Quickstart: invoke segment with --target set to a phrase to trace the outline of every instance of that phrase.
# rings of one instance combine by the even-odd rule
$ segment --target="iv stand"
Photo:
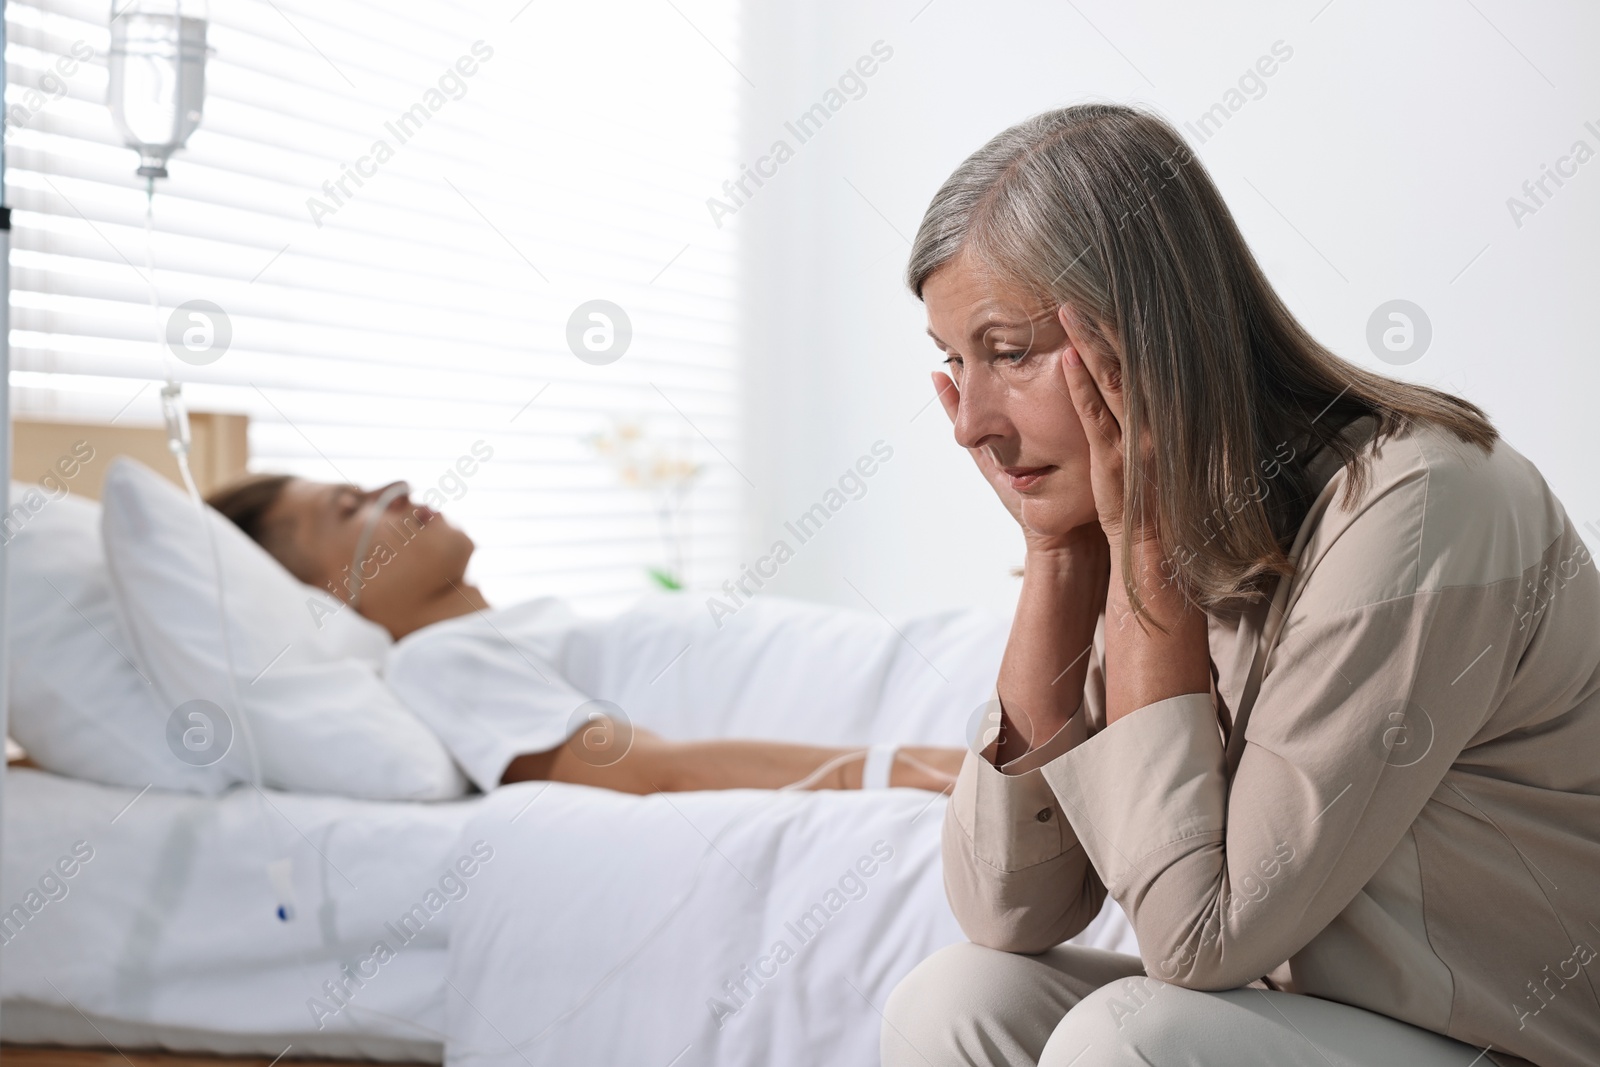
[[[6,204],[4,147],[6,130],[4,109],[0,109],[0,471],[5,471],[8,486],[6,496],[9,507],[9,482],[12,465],[11,418],[9,390],[10,355],[9,344],[9,255],[11,240],[10,207]],[[8,553],[4,540],[0,540],[0,737],[8,736],[9,654],[9,602]],[[6,41],[5,2],[0,0],[0,65],[3,65]],[[5,763],[0,759],[0,823],[5,815]]]

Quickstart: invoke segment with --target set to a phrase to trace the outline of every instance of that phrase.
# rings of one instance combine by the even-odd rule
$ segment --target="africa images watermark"
[[[1227,121],[1249,103],[1265,96],[1269,87],[1267,81],[1295,54],[1292,47],[1280,38],[1271,45],[1269,54],[1264,54],[1236,80],[1236,88],[1227,89],[1220,99],[1199,116],[1195,123],[1185,122],[1184,126],[1196,137],[1198,143],[1203,144],[1216,134]]]
[[[19,130],[26,129],[37,115],[67,94],[67,80],[72,78],[82,69],[82,65],[94,58],[94,50],[85,40],[74,41],[65,54],[59,56],[51,68],[39,75],[33,89],[25,90],[18,101],[5,109],[5,137],[8,141]]]
[[[1242,488],[1242,496],[1230,490],[1226,497],[1205,519],[1202,526],[1206,534],[1203,544],[1210,544],[1232,521],[1239,513],[1252,504],[1260,504],[1270,493],[1270,484],[1296,456],[1296,451],[1286,440],[1276,447],[1272,456],[1258,462],[1262,474],[1246,476]],[[1199,553],[1189,545],[1179,544],[1172,553],[1161,560],[1160,567],[1163,579],[1168,582],[1176,581],[1183,567],[1189,566]],[[1211,528],[1215,519],[1216,529]]]
[[[1573,551],[1557,564],[1546,563],[1541,566],[1538,574],[1520,585],[1513,607],[1520,632],[1540,618],[1556,594],[1577,577],[1582,568],[1595,559],[1580,537]]]
[[[331,608],[321,596],[307,596],[305,604],[320,632],[326,618],[337,614],[357,599],[365,585],[377,578],[383,567],[394,560],[400,550],[420,536],[427,523],[417,515],[424,507],[437,513],[447,501],[459,501],[470,489],[469,481],[494,455],[493,446],[481,438],[471,445],[470,454],[464,453],[445,469],[434,485],[424,491],[412,512],[399,521],[390,520],[382,526],[396,538],[378,540],[364,557],[344,566],[338,576],[328,581],[326,587],[339,603]]]
[[[444,870],[434,886],[429,887],[418,902],[394,921],[385,923],[383,928],[389,937],[379,937],[364,955],[342,965],[338,978],[324,980],[322,987],[324,997],[309,996],[306,1005],[318,1030],[324,1029],[327,1019],[335,1017],[348,1007],[358,991],[380,974],[381,968],[397,957],[400,950],[420,936],[433,918],[440,914],[448,904],[464,899],[470,891],[469,881],[495,856],[493,848],[481,839],[472,844],[469,851]]]
[[[437,78],[437,87],[426,90],[419,101],[383,126],[396,142],[392,146],[386,138],[375,139],[366,155],[359,157],[354,164],[341,164],[341,174],[324,182],[322,188],[327,200],[314,196],[307,198],[306,205],[312,221],[321,229],[324,218],[335,214],[355,195],[349,187],[351,181],[358,189],[378,173],[378,168],[393,159],[398,147],[407,143],[450,101],[463,99],[468,89],[466,80],[478,72],[480,63],[487,63],[494,55],[493,48],[479,39],[470,46],[470,54],[463,54]]]
[[[69,854],[62,855],[23,896],[22,900],[0,915],[0,944],[8,944],[17,937],[30,921],[48,905],[65,899],[70,891],[70,881],[96,856],[93,847],[81,839],[73,844]]]
[[[850,101],[863,99],[868,89],[868,80],[893,57],[894,49],[881,39],[871,44],[870,53],[863,55],[840,75],[835,84],[824,92],[820,100],[791,121],[785,121],[784,127],[795,143],[783,136],[775,139],[765,154],[758,157],[750,164],[741,164],[739,177],[724,182],[721,189],[726,199],[707,197],[706,205],[712,221],[720,230],[724,218],[738,212],[754,195],[750,182],[758,189],[777,174],[780,167],[795,157],[797,146],[804,144],[817,134],[828,120]]]
[[[1585,941],[1573,942],[1573,950],[1570,955],[1556,963],[1554,973],[1548,963],[1541,969],[1542,981],[1538,981],[1539,975],[1524,984],[1529,993],[1523,997],[1521,1003],[1513,1002],[1511,1006],[1518,1019],[1520,1030],[1525,1028],[1529,1018],[1536,1016],[1555,1001],[1568,982],[1577,980],[1583,968],[1587,967],[1597,956],[1596,950]]]
[[[1569,148],[1566,154],[1558,157],[1553,164],[1541,164],[1540,174],[1523,182],[1521,188],[1522,198],[1515,195],[1507,198],[1506,207],[1516,228],[1521,229],[1527,217],[1537,214],[1567,182],[1577,176],[1581,167],[1596,156],[1596,149],[1587,139],[1579,137]],[[1600,145],[1600,124],[1592,120],[1584,122],[1584,131]]]
[[[1268,90],[1267,81],[1293,54],[1293,48],[1280,39],[1271,46],[1271,54],[1264,54],[1238,78],[1238,88],[1231,88],[1197,120],[1199,125],[1184,123],[1201,145],[1209,140],[1229,118],[1251,101],[1261,99]],[[1127,189],[1138,194],[1128,201],[1137,205],[1122,211],[1117,223],[1117,230],[1125,229],[1131,218],[1136,218],[1152,207],[1167,186],[1178,179],[1184,167],[1196,160],[1188,144],[1180,142],[1177,148],[1153,167],[1147,162],[1141,166],[1142,172],[1127,183]]]
[[[750,964],[741,968],[736,977],[721,984],[725,999],[707,997],[707,1006],[719,1030],[723,1029],[727,1020],[747,1007],[766,985],[775,979],[783,966],[793,959],[820,935],[829,922],[849,904],[863,898],[869,890],[868,881],[895,857],[894,847],[880,838],[872,844],[868,854],[863,854],[823,893],[821,898],[797,918],[784,924],[785,937],[778,938],[763,955]]]
[[[69,452],[63,455],[39,477],[37,486],[29,486],[20,496],[0,517],[0,543],[9,544],[29,521],[49,504],[68,496],[71,490],[68,482],[79,474],[97,456],[93,447],[86,439],[75,442]]]
[[[1217,942],[1222,935],[1227,921],[1270,895],[1273,881],[1283,873],[1296,857],[1296,850],[1286,840],[1275,845],[1271,855],[1260,858],[1255,865],[1259,875],[1247,869],[1237,880],[1229,899],[1225,914],[1219,911],[1209,917],[1198,937],[1180,946],[1175,953],[1153,967],[1150,975],[1143,979],[1145,996],[1134,995],[1127,1004],[1110,999],[1108,1006],[1120,1030],[1126,1017],[1136,1014],[1162,986],[1149,986],[1152,979],[1169,982],[1175,979],[1194,962],[1201,950]]]
[[[828,488],[820,500],[791,522],[785,522],[785,528],[801,546],[816,536],[827,521],[852,501],[858,500],[866,495],[870,478],[893,456],[893,448],[881,439],[873,443],[869,454],[864,454],[838,478],[836,487]],[[706,606],[717,629],[721,629],[725,618],[736,614],[771,579],[776,576],[780,568],[794,556],[796,548],[780,537],[753,566],[745,565],[739,577],[723,582],[722,591],[725,597],[714,594],[707,597]]]

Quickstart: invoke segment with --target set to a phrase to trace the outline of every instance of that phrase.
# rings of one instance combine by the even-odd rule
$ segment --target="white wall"
[[[835,0],[802,4],[747,3],[740,65],[746,76],[743,159],[754,161],[781,136],[796,153],[728,219],[742,245],[748,402],[744,470],[753,484],[748,560],[782,536],[797,551],[766,590],[900,613],[977,603],[1008,610],[1017,586],[1006,570],[1021,559],[1020,535],[954,443],[927,379],[937,362],[921,309],[900,283],[910,238],[933,191],[963,157],[1004,126],[1045,108],[1096,98],[1150,104],[1178,123],[1195,121],[1281,40],[1293,56],[1198,149],[1275,284],[1312,331],[1348,359],[1384,370],[1365,344],[1366,321],[1380,303],[1402,297],[1422,306],[1434,327],[1430,350],[1401,373],[1457,391],[1487,408],[1509,441],[1537,462],[1579,523],[1600,521],[1597,451],[1596,236],[1600,231],[1600,157],[1587,163],[1535,213],[1514,224],[1506,200],[1581,139],[1600,154],[1600,10],[1591,5],[1478,0],[1186,3],[1173,0],[1047,2],[1043,0]],[[881,438],[895,454],[813,540],[801,545],[782,525],[819,500],[848,465]],[[894,55],[803,145],[784,128],[881,39]]]

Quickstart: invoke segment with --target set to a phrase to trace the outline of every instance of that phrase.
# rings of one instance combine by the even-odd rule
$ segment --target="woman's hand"
[[[1123,429],[1125,411],[1121,369],[1115,357],[1089,341],[1090,335],[1065,305],[1059,312],[1070,341],[1061,358],[1062,369],[1090,446],[1091,485],[1101,523],[1111,547],[1114,566],[1121,568],[1125,545],[1131,572],[1108,586],[1106,605],[1106,714],[1108,726],[1137,709],[1177,695],[1206,692],[1211,684],[1207,616],[1175,583],[1160,577],[1161,548],[1153,516],[1139,517],[1124,514],[1124,473],[1127,462],[1140,464],[1136,473],[1152,496],[1155,488],[1148,471],[1149,442],[1131,450]],[[1124,625],[1133,613],[1128,591],[1129,580],[1137,587],[1144,614],[1156,625]]]
[[[1089,444],[1091,486],[1101,527],[1112,547],[1127,543],[1155,545],[1157,539],[1153,514],[1142,517],[1144,521],[1132,521],[1124,513],[1124,486],[1127,443],[1123,431],[1124,411],[1123,380],[1119,360],[1087,341],[1088,334],[1070,308],[1063,304],[1059,311],[1060,320],[1068,335],[1069,343],[1061,354],[1061,369]],[[1145,470],[1147,449],[1139,449],[1135,461],[1140,463],[1140,476],[1149,479]]]

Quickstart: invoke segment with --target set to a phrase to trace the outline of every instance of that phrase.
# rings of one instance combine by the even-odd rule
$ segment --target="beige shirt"
[[[1149,974],[1195,989],[1227,989],[1255,982],[1363,1007],[1486,1048],[1498,1063],[1569,1067],[1600,1062],[1600,578],[1579,534],[1533,465],[1501,440],[1490,454],[1429,427],[1386,440],[1374,454],[1367,487],[1351,510],[1340,505],[1348,474],[1328,452],[1311,463],[1323,486],[1292,547],[1297,573],[1242,617],[1209,620],[1214,690],[1158,701],[1105,726],[1103,617],[1081,709],[1053,739],[1001,769],[969,753],[946,813],[943,848],[947,891],[956,917],[972,942],[1015,952],[1041,952],[1082,930],[1110,892],[1130,917]],[[1346,430],[1372,450],[1370,418]]]

